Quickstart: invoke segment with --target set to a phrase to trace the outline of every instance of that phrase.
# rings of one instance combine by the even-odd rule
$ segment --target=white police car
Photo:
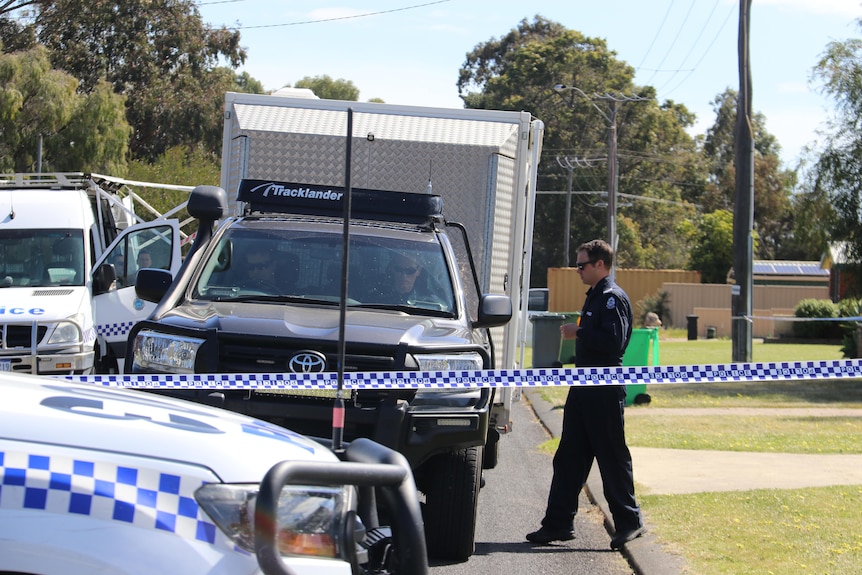
[[[291,573],[300,574],[427,573],[421,517],[409,467],[399,454],[366,440],[352,442],[340,459],[326,447],[282,428],[222,410],[131,390],[120,390],[44,377],[2,374],[0,384],[0,572],[32,575],[151,574],[155,573],[212,574]],[[395,520],[391,529],[374,525],[374,493],[385,494],[379,500],[396,501],[387,514]],[[398,533],[394,562],[400,566],[390,572],[392,532]],[[377,485],[377,490],[352,487],[366,484]]]

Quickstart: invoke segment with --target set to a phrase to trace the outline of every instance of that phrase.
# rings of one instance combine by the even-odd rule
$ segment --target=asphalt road
[[[485,471],[486,484],[480,494],[479,522],[477,526],[475,554],[466,562],[445,564],[432,561],[430,572],[434,575],[497,575],[504,573],[515,575],[528,575],[589,573],[593,575],[631,575],[633,571],[621,553],[609,549],[610,538],[603,524],[603,516],[582,491],[580,501],[580,511],[575,520],[576,538],[572,541],[545,546],[535,546],[524,539],[525,534],[538,528],[544,511],[551,475],[552,456],[539,451],[538,446],[550,437],[533,412],[526,398],[514,404],[512,417],[514,430],[501,438],[499,463],[495,469]]]

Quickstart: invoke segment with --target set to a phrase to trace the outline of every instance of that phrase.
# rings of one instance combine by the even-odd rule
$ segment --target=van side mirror
[[[112,286],[116,280],[116,271],[113,264],[103,263],[94,271],[92,287],[94,296],[106,293],[110,291]]]

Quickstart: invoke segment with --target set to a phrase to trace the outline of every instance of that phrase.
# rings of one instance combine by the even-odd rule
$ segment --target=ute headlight
[[[75,314],[67,319],[58,322],[47,343],[50,344],[72,344],[81,343],[83,338],[82,331],[83,316],[80,314]]]
[[[149,331],[141,331],[136,336],[133,347],[133,362],[135,367],[147,370],[154,370],[175,373],[194,373],[196,355],[206,340],[195,338],[185,337]]]
[[[469,352],[465,353],[437,354],[431,354],[415,355],[420,371],[468,371],[481,370],[483,366],[482,356],[476,352]]]
[[[339,558],[346,557],[342,535],[345,531],[346,508],[351,501],[347,487],[286,486],[282,489],[279,500],[276,520],[279,550],[282,555]],[[195,491],[195,498],[201,507],[224,533],[238,546],[254,554],[255,537],[254,518],[255,502],[259,487],[255,484],[206,484]]]

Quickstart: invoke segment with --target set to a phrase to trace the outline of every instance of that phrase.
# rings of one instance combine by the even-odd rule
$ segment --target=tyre
[[[437,456],[427,464],[433,466],[429,474],[429,480],[425,486],[425,504],[423,510],[427,550],[429,557],[435,559],[461,561],[468,559],[474,551],[474,542],[483,455],[483,447],[470,447]]]
[[[492,469],[497,466],[499,459],[499,445],[500,433],[495,429],[489,429],[488,436],[484,449],[483,469]]]

